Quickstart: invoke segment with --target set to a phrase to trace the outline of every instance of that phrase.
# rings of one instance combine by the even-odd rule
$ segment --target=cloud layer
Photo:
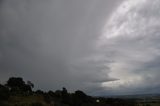
[[[96,61],[92,61],[91,57],[95,57],[96,52],[94,45],[96,40],[100,33],[100,31],[107,17],[107,15],[111,13],[113,7],[117,5],[121,1],[117,0],[113,1],[99,0],[101,1],[93,0],[45,0],[47,1],[39,0],[16,0],[12,1],[8,0],[1,0],[0,5],[0,72],[0,79],[2,82],[8,79],[8,77],[15,76],[20,76],[27,80],[31,80],[35,85],[36,89],[41,89],[46,90],[50,89],[53,90],[60,89],[64,86],[71,91],[79,89],[83,90],[91,94],[98,90],[102,90],[101,82],[112,81],[116,79],[108,77],[108,71],[103,71],[107,68],[102,64],[105,62]]]
[[[119,79],[118,81],[110,82],[103,83],[103,86],[107,88],[107,89],[115,94],[122,94],[127,93],[125,94],[146,93],[155,93],[159,92],[160,85],[159,80],[160,70],[160,48],[159,44],[160,40],[160,12],[159,13],[160,1],[158,0],[153,1],[149,0],[140,0],[142,1],[137,0],[131,1],[133,0],[129,0],[123,2],[112,15],[103,30],[103,34],[99,39],[98,44],[101,49],[103,49],[102,53],[106,58],[108,60],[113,62],[107,63],[105,64],[110,70],[109,76]]]

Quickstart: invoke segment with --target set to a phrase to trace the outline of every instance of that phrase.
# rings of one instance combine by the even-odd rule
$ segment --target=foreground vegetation
[[[108,98],[96,97],[92,97],[87,95],[82,91],[78,90],[73,93],[68,93],[67,89],[66,88],[62,88],[62,90],[58,90],[54,92],[52,91],[45,92],[40,90],[35,91],[31,91],[34,86],[34,84],[30,82],[32,81],[27,81],[27,83],[21,78],[16,77],[12,77],[11,76],[5,85],[0,84],[0,106],[160,106],[157,101],[153,103],[151,102],[149,103],[145,102],[141,99],[128,99]]]

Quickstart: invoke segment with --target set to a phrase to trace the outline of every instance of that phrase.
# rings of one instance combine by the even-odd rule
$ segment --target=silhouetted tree
[[[55,93],[54,92],[50,90],[49,92],[48,90],[48,95],[50,95],[52,97],[56,96],[55,95]]]
[[[32,91],[32,87],[34,86],[31,82],[27,84],[25,84],[25,81],[24,83],[23,78],[17,77],[13,77],[9,78],[9,80],[7,82],[6,86],[10,88],[9,89],[13,92],[17,91],[15,92],[19,91],[26,92],[31,92]]]
[[[43,95],[45,93],[41,90],[38,90],[34,92],[39,95]]]
[[[0,100],[4,100],[8,99],[9,95],[9,89],[6,87],[0,84]]]
[[[44,98],[44,100],[48,103],[52,104],[53,102],[54,97],[55,99],[55,93],[54,92],[50,90],[51,91],[47,91],[49,92],[43,94]]]
[[[23,88],[25,84],[25,83],[22,78],[18,77],[17,78],[15,77],[10,77],[12,78],[8,78],[10,79],[8,80],[6,85],[12,90],[10,91],[15,90],[19,90]]]
[[[82,91],[78,90],[76,91],[75,92],[73,96],[73,99],[74,103],[73,104],[77,106],[81,106],[83,103],[84,105],[87,100],[87,95]]]
[[[85,99],[87,96],[83,91],[78,90],[76,91],[75,92],[75,96],[81,99]]]
[[[56,98],[57,97],[61,97],[62,95],[62,94],[61,90],[56,90],[55,93]]]
[[[66,88],[64,86],[62,89],[62,95],[66,95],[68,92]]]
[[[67,89],[64,87],[62,89],[62,103],[66,104],[70,104],[71,102],[71,100],[69,99],[71,99],[69,94],[68,93]]]
[[[32,88],[34,88],[34,84],[30,81],[27,81],[27,85],[31,87]]]
[[[31,86],[27,85],[24,85],[22,89],[22,91],[27,92],[32,92],[32,90]]]

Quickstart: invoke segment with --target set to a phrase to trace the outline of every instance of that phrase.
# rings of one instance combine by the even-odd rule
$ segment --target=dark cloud
[[[160,47],[159,44],[160,39],[159,32],[160,25],[159,20],[160,15],[158,11],[160,3],[158,0],[153,1],[141,0],[127,0],[123,2],[119,0],[74,0],[45,0],[47,1],[39,0],[16,0],[12,1],[8,0],[1,0],[0,4],[0,75],[1,81],[7,80],[8,77],[13,76],[22,76],[24,79],[33,81],[36,85],[36,88],[47,90],[50,89],[54,90],[59,89],[64,86],[71,91],[78,89],[83,90],[89,94],[96,95],[132,94],[139,93],[155,93],[159,92],[160,85],[159,80]]]
[[[117,80],[108,76],[109,68],[105,67],[103,60],[94,60],[90,59],[90,56],[94,56],[97,52],[94,46],[96,40],[98,36],[102,33],[100,32],[108,16],[112,12],[114,7],[121,2],[118,0],[113,1],[111,0],[99,0],[101,1],[93,0],[45,0],[47,1],[39,0],[13,0],[15,1],[5,0],[6,1],[1,0],[0,3],[0,70],[0,77],[2,81],[7,80],[8,77],[13,76],[20,76],[27,80],[32,80],[36,84],[36,88],[45,89],[43,90],[54,89],[52,90],[59,89],[64,86],[71,90],[81,89],[91,94],[96,90],[93,89],[99,90],[104,89],[100,86],[102,82]]]

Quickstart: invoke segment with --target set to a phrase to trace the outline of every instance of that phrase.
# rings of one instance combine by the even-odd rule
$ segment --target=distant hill
[[[147,98],[145,99],[149,98],[147,99],[154,98],[160,98],[160,94],[137,94],[133,95],[118,95],[104,96],[106,98],[110,97],[108,98],[127,98],[130,99],[128,98],[138,99],[142,99]]]

